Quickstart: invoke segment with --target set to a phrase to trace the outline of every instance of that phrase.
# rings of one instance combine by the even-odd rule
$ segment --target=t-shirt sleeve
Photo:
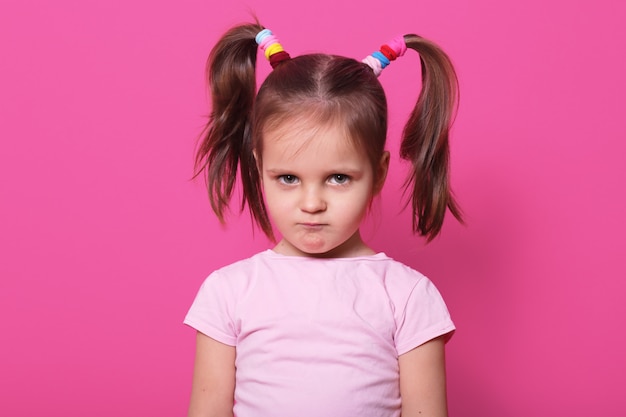
[[[236,346],[237,336],[236,328],[233,316],[235,299],[224,277],[217,272],[213,272],[202,284],[184,320],[184,323],[204,334],[222,343],[232,346]]]
[[[422,277],[415,285],[408,298],[404,311],[399,320],[395,336],[397,354],[401,355],[426,342],[440,336],[445,335],[446,342],[450,339],[455,329],[446,305],[441,295],[433,283],[427,277]]]

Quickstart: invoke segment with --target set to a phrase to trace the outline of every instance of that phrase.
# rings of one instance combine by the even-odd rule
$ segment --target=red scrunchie
[[[394,61],[398,56],[394,50],[388,45],[381,45],[380,52],[391,61]]]
[[[286,52],[285,51],[281,51],[274,54],[270,56],[269,61],[273,69],[277,66],[282,62],[290,59],[290,55]]]

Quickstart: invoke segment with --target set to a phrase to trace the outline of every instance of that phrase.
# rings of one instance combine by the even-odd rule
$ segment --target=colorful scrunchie
[[[282,62],[291,58],[290,57],[278,40],[269,29],[263,29],[256,35],[255,40],[269,61],[273,69]]]
[[[401,56],[403,56],[407,49],[407,47],[403,36],[398,36],[386,44],[382,45],[379,51],[374,52],[362,60],[362,62],[368,65],[373,71],[378,78],[384,68],[390,64],[390,62]]]

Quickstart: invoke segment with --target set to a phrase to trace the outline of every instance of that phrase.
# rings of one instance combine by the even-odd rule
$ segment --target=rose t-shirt
[[[236,347],[236,380],[234,414],[238,417],[293,417],[400,416],[400,404],[398,356],[438,336],[452,334],[454,326],[442,297],[430,280],[415,270],[380,253],[371,256],[326,259],[286,256],[268,250],[213,272],[203,283],[185,319],[185,323],[219,342]]]

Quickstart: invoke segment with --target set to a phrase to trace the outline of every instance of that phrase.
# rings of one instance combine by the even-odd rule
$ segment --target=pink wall
[[[329,0],[306,3],[283,0],[221,2],[32,0],[3,0],[0,11],[0,416],[184,416],[189,392],[194,342],[193,332],[180,323],[203,277],[215,268],[267,247],[263,238],[251,239],[247,217],[235,217],[226,231],[211,217],[201,182],[190,182],[194,141],[207,111],[202,75],[205,58],[216,37],[231,24],[245,19],[253,8],[293,54],[321,50],[360,58],[396,34],[415,31],[436,40],[453,56],[460,77],[462,98],[453,139],[453,182],[467,217],[468,227],[449,222],[440,239],[428,246],[409,236],[407,214],[397,215],[402,170],[396,158],[382,202],[366,232],[374,246],[428,274],[444,293],[459,329],[448,348],[450,409],[453,416],[621,416],[626,414],[625,268],[625,142],[626,7],[622,1],[606,0],[504,2],[494,0],[398,1],[395,9],[380,1],[357,9]],[[390,148],[397,149],[397,135],[419,88],[413,83],[418,59],[412,55],[391,66],[382,77],[392,108]]]

